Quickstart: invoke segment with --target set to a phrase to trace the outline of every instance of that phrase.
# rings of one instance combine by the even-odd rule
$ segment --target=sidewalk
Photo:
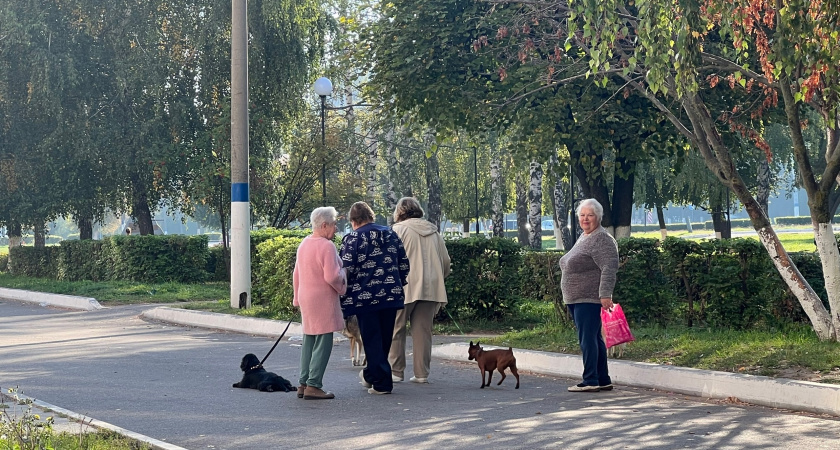
[[[721,399],[779,408],[840,416],[840,386],[836,385],[696,369],[627,361],[610,360],[610,371],[614,384],[686,394],[703,398]],[[142,312],[141,317],[147,320],[166,322],[186,326],[228,331],[246,334],[274,337],[279,336],[287,326],[286,322],[164,307],[156,307]],[[541,374],[577,379],[582,371],[582,363],[579,356],[519,349],[514,349],[517,359],[517,365],[520,370]],[[467,341],[436,345],[433,349],[433,357],[452,361],[467,362]],[[286,337],[300,336],[300,324],[292,323]],[[21,294],[16,298],[45,305],[52,304],[42,295],[36,300],[28,300]],[[90,299],[77,298],[78,309],[89,309]],[[61,296],[55,305],[69,309],[67,296]],[[467,338],[452,337],[449,341],[467,340]]]

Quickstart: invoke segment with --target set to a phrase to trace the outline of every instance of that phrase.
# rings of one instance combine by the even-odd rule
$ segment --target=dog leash
[[[289,321],[286,327],[279,337],[270,350],[260,362],[258,366],[256,367],[262,367],[264,362],[270,355],[282,339],[289,328],[291,323],[291,321]]]

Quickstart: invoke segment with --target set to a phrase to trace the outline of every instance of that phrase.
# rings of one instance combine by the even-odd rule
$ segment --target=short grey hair
[[[600,223],[603,217],[603,207],[598,201],[593,198],[589,198],[584,200],[579,203],[576,209],[576,215],[580,216],[580,211],[584,208],[588,208],[592,210]]]
[[[337,221],[337,216],[338,214],[336,208],[329,206],[331,207],[319,207],[312,211],[310,218],[311,225],[314,230],[321,227],[324,223],[332,223]]]

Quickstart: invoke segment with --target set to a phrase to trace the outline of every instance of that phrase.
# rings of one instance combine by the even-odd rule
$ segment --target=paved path
[[[766,408],[703,402],[689,397],[621,387],[611,392],[575,395],[564,390],[573,381],[523,373],[521,390],[514,390],[510,378],[500,387],[479,389],[479,373],[474,365],[434,361],[430,385],[398,383],[390,396],[370,396],[358,383],[358,369],[350,366],[347,342],[336,344],[324,386],[338,395],[333,401],[303,401],[291,393],[264,393],[230,388],[240,378],[239,360],[244,353],[264,354],[272,345],[272,339],[145,322],[137,316],[145,307],[121,307],[85,312],[66,311],[0,300],[0,388],[19,386],[25,395],[188,449],[382,448],[551,448],[666,449],[689,448],[720,449],[832,449],[840,447],[840,433],[836,419],[800,414],[790,414]],[[266,363],[267,368],[294,381],[298,367],[299,348],[284,340]]]

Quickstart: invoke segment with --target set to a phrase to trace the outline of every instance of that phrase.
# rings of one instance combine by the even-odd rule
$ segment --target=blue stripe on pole
[[[231,202],[249,202],[249,183],[231,183]]]

